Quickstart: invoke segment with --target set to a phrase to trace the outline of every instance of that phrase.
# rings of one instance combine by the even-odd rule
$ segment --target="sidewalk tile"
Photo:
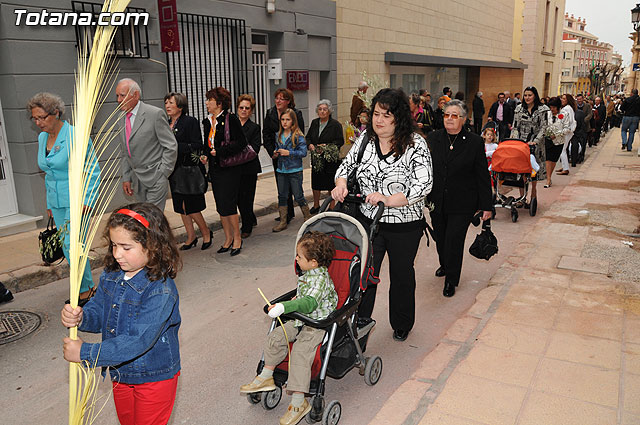
[[[572,290],[578,292],[606,293],[619,294],[624,292],[624,283],[616,281],[608,277],[602,275],[598,275],[590,273],[574,272],[571,277],[571,281],[569,287]]]
[[[616,424],[617,418],[616,411],[606,407],[555,395],[534,391],[526,402],[520,419],[517,425],[611,425]]]
[[[526,389],[464,374],[455,371],[449,379],[444,389],[433,405],[434,408],[442,412],[475,420],[493,425],[513,425],[526,393]]]
[[[407,416],[415,410],[420,400],[430,387],[432,385],[414,380],[408,380],[398,387],[391,396],[384,404],[382,408],[377,414],[370,425],[396,425],[402,423]]]
[[[631,315],[635,319],[640,319],[640,298],[636,296],[629,296],[624,299],[624,307],[625,311]]]
[[[570,275],[562,273],[551,272],[530,267],[526,268],[521,268],[522,271],[518,280],[516,283],[524,285],[534,285],[545,286],[555,288],[561,287],[562,288],[568,288],[570,281]],[[557,260],[553,267],[555,269],[557,262]]]
[[[480,319],[469,316],[464,316],[456,321],[447,331],[444,338],[454,341],[463,342],[467,340],[471,334],[475,329],[480,321]]]
[[[604,369],[597,367],[551,359],[543,359],[534,381],[534,388],[546,393],[551,393],[611,407],[615,409],[618,405],[619,371]]]
[[[616,295],[576,292],[571,290],[567,291],[563,300],[563,305],[576,308],[586,312],[606,314],[617,315],[621,315],[623,311],[623,297]]]
[[[545,357],[552,358],[591,365],[611,369],[618,370],[621,365],[621,343],[619,342],[590,337],[558,332],[552,332],[551,339]]]
[[[418,425],[444,425],[442,424],[451,425],[489,425],[477,421],[448,414],[440,411],[436,409],[430,408],[425,415]]]
[[[622,341],[623,316],[619,316],[604,314],[592,313],[573,308],[561,308],[557,317],[555,329],[559,331],[564,332],[615,340]]]
[[[640,414],[640,375],[625,374],[624,379],[624,410],[628,411],[635,414]]]
[[[519,353],[495,348],[480,344],[476,344],[467,358],[461,362],[457,370],[461,373],[497,381],[508,384],[526,387],[530,384],[539,361],[539,357],[528,354]]]
[[[423,359],[418,369],[412,376],[416,378],[431,379],[437,379],[443,370],[445,369],[460,347],[456,345],[444,343],[440,343]]]
[[[546,346],[547,341],[551,333],[549,330],[535,327],[513,324],[506,324],[494,320],[490,320],[479,336],[478,341],[488,346],[512,351],[537,355],[542,355]]]
[[[625,345],[624,356],[625,366],[624,371],[634,374],[640,375],[640,344],[635,344],[627,343]]]
[[[502,289],[504,285],[498,284],[487,287],[482,290],[477,294],[475,303],[473,305],[469,310],[467,314],[474,317],[479,318],[483,317]],[[499,270],[503,268],[502,266]]]
[[[636,425],[640,424],[640,415],[636,415],[628,412],[623,412],[621,425]]]
[[[625,317],[625,327],[624,334],[625,342],[640,343],[640,318]]]
[[[566,289],[560,286],[553,287],[547,286],[542,286],[534,284],[530,284],[525,281],[525,282],[512,285],[507,295],[503,301],[509,303],[521,302],[528,305],[536,305],[540,304],[545,305],[559,306],[561,303]]]
[[[497,309],[493,319],[508,323],[513,323],[526,325],[549,329],[553,327],[554,321],[558,311],[558,307],[542,305],[532,306],[521,303],[502,303]]]

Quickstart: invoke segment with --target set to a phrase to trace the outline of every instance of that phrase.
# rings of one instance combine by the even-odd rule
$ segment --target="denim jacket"
[[[103,368],[102,373],[105,377],[105,366],[111,366],[110,373],[112,380],[128,384],[137,384],[160,381],[170,379],[180,370],[180,361],[178,332],[181,322],[178,293],[174,281],[170,278],[151,282],[147,275],[147,270],[143,269],[128,281],[124,279],[124,272],[120,270],[102,273],[96,294],[83,308],[83,320],[78,330],[102,334],[102,343],[83,343],[81,347],[80,358]]]
[[[305,139],[302,135],[298,136],[297,144],[294,148],[291,137],[290,135],[283,144],[277,132],[276,132],[276,149],[287,149],[289,152],[289,156],[278,156],[278,163],[277,172],[284,173],[290,173],[302,171],[303,167],[302,162],[302,158],[306,157],[307,153],[307,148]]]

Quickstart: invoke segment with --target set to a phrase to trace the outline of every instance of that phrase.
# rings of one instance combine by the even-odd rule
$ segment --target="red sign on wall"
[[[178,31],[178,26],[176,0],[158,0],[159,24],[161,43],[161,52],[171,52],[180,50],[180,43]]]
[[[286,71],[287,84],[287,88],[293,91],[295,90],[300,91],[305,90],[309,90],[309,71]]]

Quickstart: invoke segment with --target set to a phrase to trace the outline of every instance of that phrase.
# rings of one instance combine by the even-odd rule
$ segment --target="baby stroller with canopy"
[[[377,384],[382,372],[382,360],[379,356],[365,357],[367,342],[375,323],[372,319],[358,320],[358,309],[364,292],[369,284],[377,284],[377,278],[373,276],[371,236],[375,234],[379,220],[385,207],[381,202],[369,234],[358,220],[343,212],[327,211],[331,197],[321,205],[320,213],[307,220],[298,231],[296,242],[305,234],[312,231],[318,231],[331,236],[337,251],[329,268],[329,273],[334,283],[338,298],[337,309],[323,320],[314,320],[298,312],[281,315],[282,320],[291,320],[298,319],[308,326],[326,330],[325,338],[317,349],[311,372],[310,391],[312,409],[305,418],[308,423],[322,422],[323,425],[334,425],[338,423],[342,409],[339,401],[334,400],[325,405],[324,394],[327,375],[337,380],[344,376],[352,369],[357,367],[366,384],[371,386]],[[277,406],[282,396],[282,389],[288,378],[288,356],[274,371],[275,390],[248,394],[248,401],[252,404],[262,403],[264,409],[271,410]],[[269,302],[272,304],[290,300],[297,294],[295,289]],[[259,375],[264,366],[264,354],[256,368]],[[363,202],[357,196],[349,195],[348,202]],[[280,324],[275,318],[270,325],[269,333]],[[300,275],[302,271],[294,261],[296,274]],[[268,313],[268,306],[264,306],[264,312]]]
[[[510,210],[512,222],[516,222],[518,218],[518,212],[516,208],[516,204],[521,203],[527,206],[526,201],[528,192],[529,184],[532,180],[533,167],[530,159],[531,155],[529,145],[522,140],[518,139],[506,139],[498,145],[498,147],[493,154],[491,168],[491,174],[494,190],[494,217],[496,208],[504,208]],[[523,195],[518,198],[511,196],[505,196],[500,193],[503,186],[512,186],[524,188]],[[528,205],[530,216],[535,216],[537,209],[537,199],[534,197]]]

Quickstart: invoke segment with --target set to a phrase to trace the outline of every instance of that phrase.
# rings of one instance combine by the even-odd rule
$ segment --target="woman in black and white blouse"
[[[417,133],[417,128],[412,118],[407,97],[403,92],[393,89],[382,89],[372,100],[372,120],[340,166],[336,174],[336,187],[332,192],[332,197],[341,203],[348,193],[347,178],[356,167],[356,178],[367,201],[361,206],[362,220],[369,224],[375,215],[377,202],[382,201],[386,207],[380,222],[379,231],[373,240],[374,272],[378,276],[385,253],[389,255],[390,286],[389,293],[389,315],[394,339],[401,341],[406,339],[415,322],[415,277],[414,262],[424,227],[424,201],[432,186],[432,167],[430,153],[424,138]],[[371,317],[374,305],[377,285],[367,287],[359,312],[360,317]],[[357,164],[357,155],[362,143],[368,143],[361,161]]]

